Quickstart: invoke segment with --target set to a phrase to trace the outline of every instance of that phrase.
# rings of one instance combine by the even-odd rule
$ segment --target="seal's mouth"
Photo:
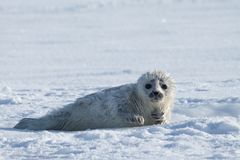
[[[158,102],[162,101],[162,98],[150,98],[150,101],[153,102]]]

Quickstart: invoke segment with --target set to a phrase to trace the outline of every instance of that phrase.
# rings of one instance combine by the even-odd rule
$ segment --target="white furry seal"
[[[108,89],[77,99],[75,102],[64,107],[59,110],[38,119],[26,118],[22,119],[14,128],[20,129],[41,130],[62,130],[71,131],[91,129],[104,128],[127,127],[168,123],[170,119],[171,107],[173,105],[174,97],[175,85],[172,78],[166,73],[162,71],[156,71],[152,72],[149,72],[142,75],[135,84],[128,84]]]

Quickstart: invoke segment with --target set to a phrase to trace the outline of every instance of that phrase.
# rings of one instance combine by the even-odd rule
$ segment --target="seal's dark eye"
[[[161,87],[164,91],[165,90],[169,87],[165,84],[162,84]]]
[[[146,83],[145,88],[148,89],[152,88],[152,85],[151,84],[147,84]]]

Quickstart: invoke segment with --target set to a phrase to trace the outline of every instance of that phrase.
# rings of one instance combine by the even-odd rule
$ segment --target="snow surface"
[[[43,0],[39,1],[21,0],[1,0],[0,7],[0,147],[0,159],[102,159],[209,159],[240,159],[240,37],[240,1],[236,0],[95,0]],[[133,82],[144,72],[157,68],[167,70],[175,78],[177,86],[176,101],[171,124],[162,126],[158,125],[133,128],[92,130],[75,132],[41,131],[37,132],[11,129],[19,120],[26,117],[39,117],[49,112],[73,101],[78,97],[110,87]]]

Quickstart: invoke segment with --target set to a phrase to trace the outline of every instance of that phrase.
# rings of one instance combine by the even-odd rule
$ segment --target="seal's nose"
[[[157,97],[161,99],[162,97],[163,99],[163,94],[161,92],[157,91],[153,91],[152,93],[154,97]]]
[[[153,91],[154,96],[157,96],[161,93],[159,91]]]

